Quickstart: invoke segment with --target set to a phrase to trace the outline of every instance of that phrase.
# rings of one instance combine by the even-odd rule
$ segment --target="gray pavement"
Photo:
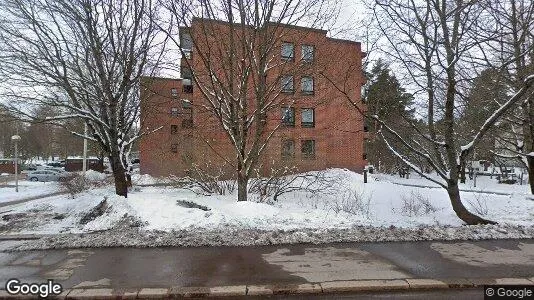
[[[251,297],[245,298],[250,300],[257,299],[279,299],[302,300],[347,300],[351,299],[366,300],[388,299],[413,300],[484,300],[484,293],[482,288],[471,288],[469,289],[459,289],[415,291],[379,292],[352,293],[308,295],[276,295],[268,297]]]
[[[534,240],[497,240],[493,241],[388,243],[346,243],[322,245],[288,245],[252,247],[151,248],[147,249],[125,248],[58,250],[12,252],[0,252],[0,286],[10,278],[18,278],[26,282],[42,282],[48,279],[55,279],[67,288],[77,287],[118,289],[147,287],[196,286],[216,286],[254,284],[291,284],[348,280],[427,278],[441,279],[462,278],[500,278],[515,277],[534,278]]]

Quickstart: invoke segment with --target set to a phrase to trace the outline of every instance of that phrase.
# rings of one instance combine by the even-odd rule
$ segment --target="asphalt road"
[[[0,284],[11,278],[18,278],[26,282],[42,282],[53,278],[67,288],[76,287],[104,287],[117,289],[145,287],[194,286],[211,286],[253,284],[283,284],[345,280],[423,278],[445,279],[450,278],[481,278],[534,277],[534,240],[500,240],[496,241],[387,243],[349,243],[318,245],[285,245],[260,247],[164,248],[140,249],[130,248],[57,250],[12,252],[0,252]]]

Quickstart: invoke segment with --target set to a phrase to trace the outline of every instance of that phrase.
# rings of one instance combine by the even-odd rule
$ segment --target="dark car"
[[[65,166],[65,161],[60,161],[56,162],[51,162],[46,164],[47,166],[60,168],[64,168]]]

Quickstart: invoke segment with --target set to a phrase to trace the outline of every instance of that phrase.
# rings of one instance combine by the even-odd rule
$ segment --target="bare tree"
[[[306,0],[302,1],[282,0],[249,0],[245,1],[229,0],[222,1],[170,0],[165,3],[174,18],[182,26],[181,31],[182,42],[176,39],[170,31],[169,36],[181,49],[183,58],[190,58],[190,51],[193,50],[193,58],[185,60],[186,67],[191,71],[191,77],[206,103],[201,105],[203,110],[213,118],[214,128],[219,127],[224,130],[224,134],[232,150],[235,154],[235,158],[224,158],[227,164],[234,168],[238,185],[238,201],[247,201],[247,184],[270,140],[280,125],[280,109],[282,104],[290,106],[292,101],[284,95],[280,81],[282,74],[290,75],[298,74],[305,68],[311,69],[305,64],[280,63],[280,45],[285,37],[295,38],[290,26],[304,24],[310,27],[320,27],[336,18],[337,7],[334,2],[326,0]],[[301,58],[293,56],[286,58],[293,60]],[[288,81],[286,87],[293,86],[293,82]]]
[[[412,123],[412,129],[408,134],[402,133],[376,115],[367,115],[381,126],[381,135],[392,152],[407,165],[422,176],[440,185],[447,191],[453,209],[459,218],[468,224],[496,223],[479,217],[466,209],[461,200],[459,189],[459,175],[466,164],[467,158],[490,128],[527,93],[534,82],[534,75],[524,77],[524,81],[515,89],[513,95],[498,107],[470,137],[463,137],[458,134],[459,129],[457,122],[464,93],[472,76],[468,71],[473,69],[474,61],[482,61],[485,55],[492,55],[481,45],[499,36],[502,32],[485,30],[485,23],[491,23],[490,14],[477,1],[444,0],[414,1],[410,0],[375,1],[374,11],[378,26],[388,41],[387,54],[397,63],[401,65],[406,77],[416,90],[416,98],[421,104],[420,116],[424,119],[424,128]],[[436,172],[437,178],[426,173],[419,166],[414,156],[422,160]],[[356,106],[355,102],[347,94],[347,99]]]
[[[534,2],[526,0],[510,0],[504,1],[488,0],[483,2],[493,17],[495,26],[502,34],[493,39],[491,45],[499,54],[487,59],[488,63],[501,66],[501,80],[512,90],[520,89],[528,76],[534,73]],[[495,153],[498,157],[510,160],[520,160],[529,171],[529,180],[531,191],[534,195],[534,97],[533,93],[527,93],[510,112],[506,114],[499,127],[500,131],[495,137],[499,146]]]
[[[155,24],[159,13],[156,4],[149,0],[7,0],[1,3],[0,30],[0,64],[7,77],[3,86],[3,97],[9,102],[9,109],[18,113],[21,118],[33,119],[29,107],[36,105],[55,108],[61,115],[46,120],[81,118],[90,128],[88,137],[78,131],[74,134],[96,142],[109,158],[114,173],[116,194],[126,197],[129,178],[128,169],[128,154],[134,142],[144,134],[135,130],[135,125],[139,120],[139,80],[142,75],[149,75],[154,73],[164,48],[165,39],[157,39],[158,30]]]

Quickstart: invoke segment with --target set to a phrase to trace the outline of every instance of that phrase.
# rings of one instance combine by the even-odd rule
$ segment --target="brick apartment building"
[[[361,100],[361,88],[365,81],[362,71],[362,60],[365,55],[359,42],[329,38],[326,31],[309,28],[288,25],[282,27],[283,34],[272,51],[272,67],[268,72],[267,81],[277,83],[280,89],[277,107],[267,113],[267,132],[275,131],[259,162],[259,172],[265,175],[273,169],[285,166],[294,167],[300,171],[318,170],[335,167],[361,171],[367,162],[364,147],[367,131],[364,127],[363,118],[336,87],[340,88],[364,110],[365,106]],[[223,166],[231,169],[235,158],[235,153],[220,123],[206,108],[206,101],[192,77],[192,68],[199,79],[205,70],[197,51],[205,51],[206,44],[193,44],[196,35],[201,34],[200,23],[207,20],[194,19],[190,27],[180,29],[181,46],[186,54],[181,60],[181,79],[148,77],[143,78],[141,125],[143,129],[161,129],[142,138],[139,144],[141,173],[156,176],[166,176],[171,174],[179,176],[187,175],[193,164],[213,171]],[[224,33],[213,34],[211,38],[224,38],[227,33],[228,23],[210,20]]]

